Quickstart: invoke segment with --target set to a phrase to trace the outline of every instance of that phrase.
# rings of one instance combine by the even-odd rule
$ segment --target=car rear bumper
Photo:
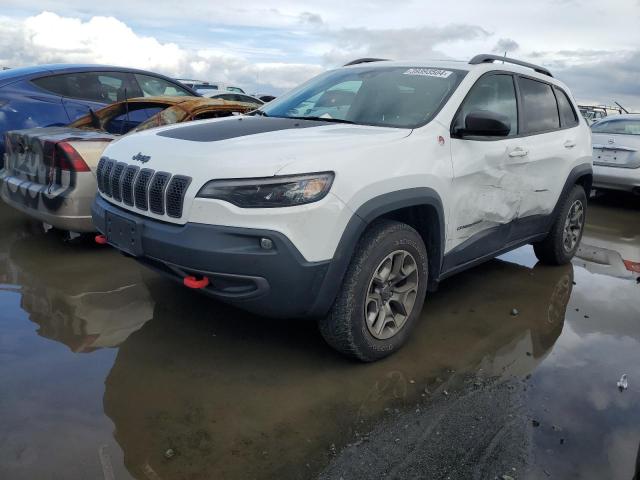
[[[330,308],[334,299],[320,293],[331,261],[307,262],[288,238],[280,233],[268,230],[189,223],[182,225],[171,224],[151,219],[120,208],[97,196],[92,207],[93,220],[98,231],[110,238],[109,226],[112,218],[124,219],[135,224],[136,236],[136,247],[133,253],[136,260],[182,283],[187,276],[208,277],[209,285],[199,290],[218,299],[255,313],[274,317],[289,318],[321,315]],[[272,248],[266,250],[261,244],[263,238],[272,242]],[[127,253],[125,249],[110,241],[112,245]]]
[[[634,168],[636,169],[596,165],[593,166],[593,187],[598,188],[628,191],[638,191],[640,188],[640,168]]]
[[[85,185],[80,189],[64,187],[56,188],[50,188],[46,185],[41,184],[10,175],[6,170],[0,170],[0,197],[7,204],[31,217],[51,225],[55,228],[77,232],[91,232],[96,231],[92,221],[90,208],[95,192],[95,185],[92,190]],[[95,184],[95,180],[91,177],[89,181]]]

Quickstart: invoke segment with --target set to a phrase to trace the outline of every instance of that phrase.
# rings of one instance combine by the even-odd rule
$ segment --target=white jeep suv
[[[108,146],[97,170],[99,193],[92,209],[100,243],[108,243],[183,283],[241,308],[271,317],[317,317],[323,337],[339,351],[368,362],[392,353],[404,343],[420,314],[427,291],[449,276],[522,245],[532,242],[539,260],[551,264],[568,263],[579,246],[592,179],[592,154],[590,132],[567,88],[542,67],[491,55],[478,55],[469,62],[401,62],[362,60],[325,73],[248,115],[160,128],[121,138]]]

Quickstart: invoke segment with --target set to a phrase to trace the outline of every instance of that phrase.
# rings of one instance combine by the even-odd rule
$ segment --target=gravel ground
[[[530,439],[533,426],[525,405],[526,382],[516,380],[503,382],[468,379],[461,382],[445,382],[427,394],[414,410],[404,413],[394,411],[373,430],[340,452],[320,476],[322,480],[345,480],[371,478],[410,479],[515,479],[524,477],[530,458]]]

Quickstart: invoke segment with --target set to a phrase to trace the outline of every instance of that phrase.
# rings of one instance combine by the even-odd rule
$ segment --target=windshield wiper
[[[355,124],[356,122],[351,121],[342,119],[326,117],[316,116],[295,116],[291,117],[285,117],[287,118],[303,120],[308,120],[323,121],[332,123],[336,123]]]
[[[252,115],[257,115],[265,117],[269,117],[269,115],[265,112],[258,109],[257,109],[252,112],[249,113]]]

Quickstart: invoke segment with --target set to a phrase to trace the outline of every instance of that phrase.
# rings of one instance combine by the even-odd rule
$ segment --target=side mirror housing
[[[460,137],[473,136],[502,137],[508,136],[511,130],[508,117],[489,111],[475,111],[467,114],[464,120],[464,128],[456,128],[455,134]]]

